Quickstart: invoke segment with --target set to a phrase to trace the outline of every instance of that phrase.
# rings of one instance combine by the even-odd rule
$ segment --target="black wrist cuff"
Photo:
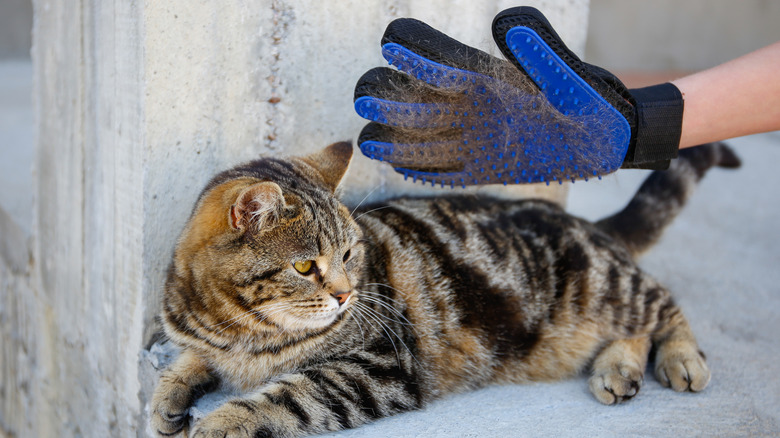
[[[677,157],[681,135],[683,111],[683,100],[682,95],[676,86],[671,83],[666,83],[658,85],[630,90],[631,95],[636,101],[635,109],[636,113],[635,137],[624,161],[623,167],[659,169],[668,167],[669,161]]]

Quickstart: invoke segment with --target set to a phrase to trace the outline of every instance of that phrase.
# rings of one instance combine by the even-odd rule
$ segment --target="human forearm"
[[[684,100],[683,122],[680,148],[751,134],[780,129],[780,81],[777,76],[780,69],[780,42],[778,42],[713,68],[672,81],[683,94]]]

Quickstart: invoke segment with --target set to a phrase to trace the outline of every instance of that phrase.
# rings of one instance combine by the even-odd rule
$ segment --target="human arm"
[[[373,68],[359,79],[355,92],[355,110],[371,122],[363,130],[358,140],[361,151],[370,158],[387,162],[406,177],[443,186],[545,182],[584,179],[611,173],[621,167],[664,168],[677,153],[682,119],[682,96],[673,84],[629,90],[611,72],[583,62],[568,49],[541,12],[531,7],[519,7],[506,10],[497,15],[492,25],[494,38],[506,60],[499,59],[461,43],[417,20],[398,19],[389,24],[382,39],[382,55],[397,69]]]
[[[780,41],[715,67],[672,81],[683,94],[684,106],[680,148],[695,146],[701,144],[730,138],[776,130],[780,130],[780,81],[777,76],[780,69]]]
[[[780,65],[780,42],[718,67],[668,83],[642,89],[627,89],[619,79],[604,69],[584,63],[571,53],[539,12],[527,7],[508,9],[497,16],[493,29],[497,44],[515,69],[483,68],[495,64],[488,55],[460,43],[414,20],[390,23],[383,39],[383,55],[399,70],[375,69],[363,76],[356,87],[356,111],[371,121],[357,140],[364,155],[390,163],[396,171],[416,180],[444,185],[465,185],[545,182],[580,179],[607,174],[621,168],[665,168],[680,148],[780,128],[780,107],[772,106],[780,94],[780,82],[772,80]],[[524,46],[509,34],[524,28],[540,37]],[[551,85],[557,73],[569,67],[568,84]],[[448,81],[445,72],[453,78],[464,78],[465,90]],[[437,119],[424,115],[449,109],[448,118]],[[482,107],[492,111],[483,120]],[[523,84],[514,88],[515,78]],[[542,57],[535,56],[539,45]]]

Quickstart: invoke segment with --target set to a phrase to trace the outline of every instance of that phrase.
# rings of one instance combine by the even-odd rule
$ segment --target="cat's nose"
[[[339,304],[340,305],[341,305],[345,304],[351,295],[351,291],[336,291],[331,294],[338,300]]]

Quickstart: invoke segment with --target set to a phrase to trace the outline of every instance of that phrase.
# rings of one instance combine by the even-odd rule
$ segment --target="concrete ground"
[[[504,437],[529,436],[780,436],[780,343],[777,339],[780,328],[780,205],[775,184],[780,185],[780,176],[774,168],[780,161],[780,133],[770,133],[730,141],[743,160],[743,168],[737,171],[713,170],[704,180],[683,214],[676,220],[659,244],[641,260],[642,266],[671,289],[687,315],[708,360],[713,376],[709,387],[700,394],[679,394],[660,386],[649,371],[639,396],[620,406],[601,406],[588,392],[585,375],[561,382],[493,387],[440,400],[421,411],[396,416],[353,430],[326,435],[330,437]],[[26,231],[31,216],[32,113],[23,96],[29,96],[29,66],[0,63],[0,206]],[[618,209],[629,199],[646,173],[641,171],[622,171],[603,180],[573,184],[568,207],[575,214],[596,220]]]

